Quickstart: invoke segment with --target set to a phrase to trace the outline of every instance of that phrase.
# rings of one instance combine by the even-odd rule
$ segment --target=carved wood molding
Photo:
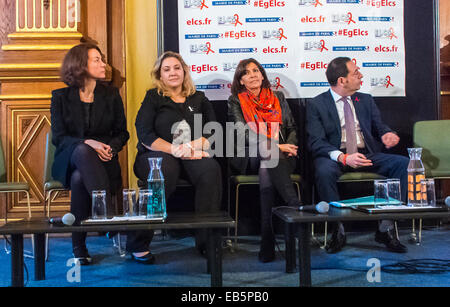
[[[1,108],[2,119],[6,128],[6,134],[12,136],[4,147],[8,170],[7,173],[7,180],[13,182],[27,182],[30,186],[30,199],[33,212],[43,212],[44,197],[43,192],[43,173],[45,157],[45,146],[46,136],[50,129],[50,123],[49,100],[42,100],[38,101],[2,101]],[[20,214],[27,211],[26,199],[24,195],[9,195],[7,202],[9,207],[8,212]],[[68,199],[64,199],[60,204],[69,205]]]
[[[31,186],[32,213],[42,211],[44,202],[43,187],[43,156],[45,152],[45,132],[50,130],[50,108],[51,90],[65,86],[59,79],[59,72],[62,61],[68,49],[77,44],[84,39],[98,44],[111,64],[117,66],[114,73],[118,80],[124,81],[124,67],[123,22],[115,22],[123,19],[123,0],[0,0],[6,4],[5,11],[0,11],[0,25],[5,24],[9,27],[0,27],[7,32],[0,33],[1,44],[0,57],[0,133],[5,152],[8,179],[27,181]],[[0,203],[8,206],[13,218],[27,215],[23,196],[15,196],[5,201],[0,198]],[[51,211],[61,212],[69,210],[70,198],[68,191],[52,195],[55,201]],[[108,64],[107,71],[107,79],[111,81],[113,69]],[[126,160],[121,162],[123,174],[127,173]],[[77,3],[76,15],[68,16],[68,9],[75,14],[75,7],[70,6]],[[61,30],[66,26],[72,26],[69,31]],[[109,26],[116,35],[107,33]],[[51,22],[50,14],[55,17],[55,23]],[[76,23],[67,23],[70,18]],[[5,211],[1,210],[0,218]],[[34,32],[29,29],[39,29]]]

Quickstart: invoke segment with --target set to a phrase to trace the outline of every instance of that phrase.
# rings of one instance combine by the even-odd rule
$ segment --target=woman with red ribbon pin
[[[165,180],[165,193],[167,200],[175,192],[178,180],[182,178],[190,182],[195,187],[195,198],[194,203],[196,212],[208,213],[220,211],[222,196],[222,185],[221,168],[216,160],[210,157],[208,151],[211,147],[209,138],[213,135],[205,132],[204,128],[207,123],[216,121],[215,113],[212,105],[203,92],[197,91],[190,75],[190,69],[179,53],[168,51],[160,55],[153,68],[152,75],[155,87],[147,92],[137,115],[135,124],[138,138],[138,151],[134,167],[135,174],[141,181],[146,181],[150,171],[148,158],[162,158],[161,170]],[[196,239],[196,248],[202,255],[206,255],[206,242],[207,234],[205,230],[197,230]],[[197,127],[202,134],[197,135]]]
[[[230,121],[250,128],[248,129],[237,129],[236,150],[238,154],[230,160],[230,166],[232,171],[237,174],[258,174],[260,186],[261,228],[261,243],[259,257],[260,262],[269,262],[275,260],[275,240],[271,225],[272,217],[272,209],[277,193],[287,205],[298,207],[300,203],[290,177],[296,166],[296,159],[298,152],[296,126],[288,104],[284,96],[281,92],[271,90],[271,86],[264,69],[259,62],[252,58],[241,61],[236,69],[231,89],[232,94],[228,101],[228,116]],[[245,144],[245,148],[241,147]]]

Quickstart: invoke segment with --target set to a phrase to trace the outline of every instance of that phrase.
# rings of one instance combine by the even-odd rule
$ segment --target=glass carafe
[[[149,199],[147,206],[147,218],[161,218],[166,219],[167,215],[166,210],[165,187],[164,182],[164,178],[161,170],[162,158],[149,158],[150,171],[147,182],[148,182],[148,189],[152,191],[152,195]]]
[[[410,161],[407,168],[408,176],[408,206],[421,206],[422,204],[421,184],[421,180],[425,179],[425,171],[424,166],[421,160],[422,148],[409,148],[408,151],[410,157]]]

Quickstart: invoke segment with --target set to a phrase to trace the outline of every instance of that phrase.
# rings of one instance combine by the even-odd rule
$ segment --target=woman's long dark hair
[[[90,76],[87,71],[88,60],[89,56],[89,50],[95,49],[103,56],[102,52],[98,46],[90,43],[84,43],[73,47],[69,50],[64,59],[62,65],[60,73],[61,79],[65,84],[83,89],[85,85],[85,79]]]
[[[267,77],[265,70],[260,63],[256,60],[252,58],[248,58],[240,61],[236,69],[231,88],[231,93],[236,96],[240,93],[246,90],[245,86],[240,83],[241,79],[246,73],[246,68],[250,63],[254,63],[262,74],[263,75],[262,88],[271,88],[271,86],[270,82]]]

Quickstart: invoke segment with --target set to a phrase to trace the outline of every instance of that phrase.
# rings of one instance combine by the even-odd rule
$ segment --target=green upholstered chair
[[[380,179],[385,179],[387,178],[383,176],[375,173],[365,172],[349,172],[344,174],[339,178],[338,183],[362,182],[368,181],[372,181]]]
[[[449,139],[450,131],[450,120],[434,120],[430,121],[420,121],[415,123],[413,131],[413,139],[414,147],[419,148],[423,148],[422,153],[422,161],[424,165],[426,173],[426,177],[440,180],[443,179],[450,179],[450,143]],[[422,221],[420,218],[419,235],[418,242],[421,243],[421,231]],[[415,237],[415,224],[413,219],[413,233]]]
[[[24,182],[8,182],[6,176],[6,171],[5,162],[3,153],[2,145],[0,141],[0,193],[25,193],[27,199],[28,213],[28,217],[31,218],[31,208],[29,190],[30,188],[28,183]],[[5,203],[5,222],[8,223],[8,207]],[[7,240],[5,240],[5,252],[9,253],[7,246]],[[34,236],[32,240],[34,247]],[[29,256],[26,253],[25,256]]]
[[[422,159],[426,172],[426,178],[443,179],[450,179],[450,143],[449,139],[450,131],[450,120],[435,120],[433,121],[423,121],[417,122],[414,126],[413,137],[414,147],[418,147],[423,148],[422,155]]]
[[[52,134],[50,131],[46,136],[45,156],[44,167],[44,174],[43,178],[44,186],[44,198],[45,196],[44,205],[44,216],[50,218],[51,210],[51,206],[53,198],[58,194],[56,193],[63,191],[68,191],[64,187],[62,183],[53,179],[51,173],[54,157],[55,147],[52,143]],[[48,260],[49,250],[48,234],[46,234],[45,249],[45,259]]]
[[[234,244],[236,247],[237,243],[239,208],[239,191],[241,186],[250,185],[259,185],[259,179],[258,175],[238,175],[229,177],[228,188],[228,211],[230,214],[231,206],[231,198],[230,200],[231,192],[231,186],[235,186],[235,218],[234,239]],[[301,201],[300,184],[302,179],[300,175],[294,173],[291,177],[292,182],[296,185],[297,189],[297,195]],[[230,235],[228,232],[228,238]]]
[[[3,150],[0,142],[0,193],[18,193],[22,192],[26,194],[27,199],[28,211],[28,217],[31,218],[31,208],[29,190],[30,188],[28,183],[24,182],[7,182],[6,175],[6,171],[5,162],[3,154]],[[7,207],[9,206],[5,206],[5,220],[7,223],[7,213],[8,215]]]
[[[45,157],[44,168],[44,176],[43,180],[44,182],[44,194],[45,198],[44,207],[44,215],[50,217],[51,210],[52,194],[54,198],[54,196],[58,193],[56,192],[67,191],[64,187],[62,183],[53,179],[51,173],[53,163],[54,159],[55,146],[51,142],[52,136],[51,132],[49,132],[46,137]]]

